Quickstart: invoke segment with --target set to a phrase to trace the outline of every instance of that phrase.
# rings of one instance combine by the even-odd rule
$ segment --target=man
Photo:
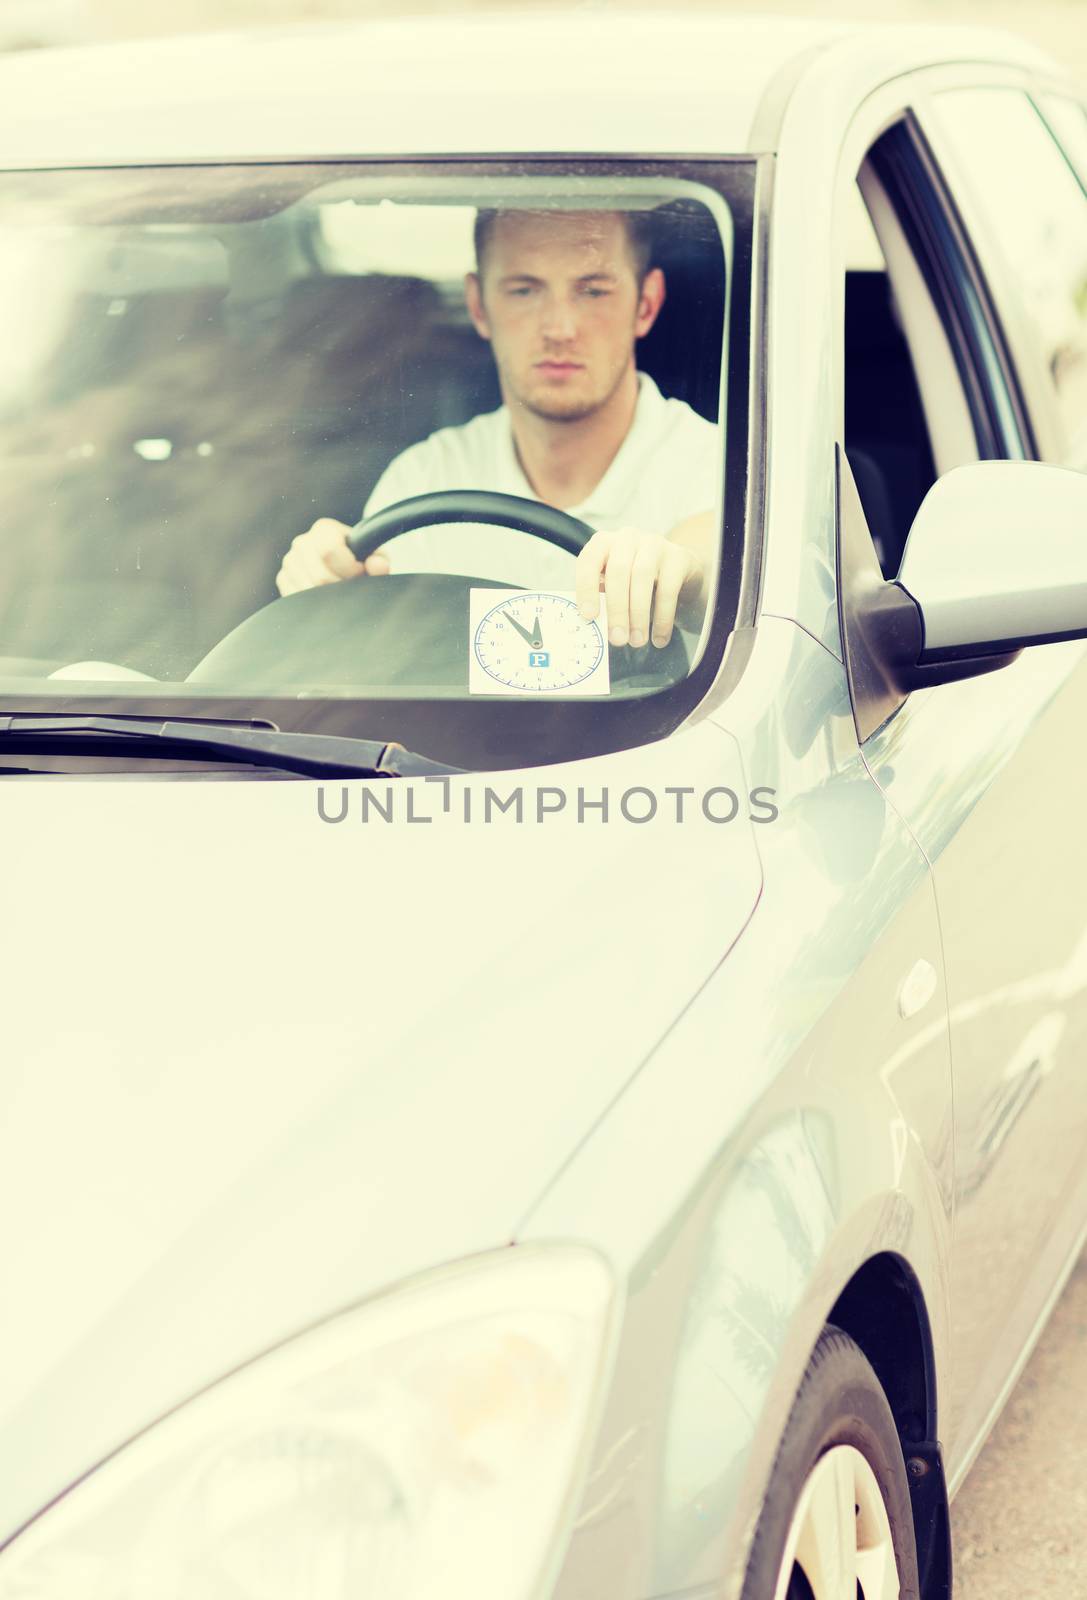
[[[281,595],[334,581],[411,571],[459,572],[525,587],[575,590],[583,616],[597,616],[599,589],[605,590],[610,642],[639,648],[647,643],[667,645],[678,613],[694,627],[704,613],[714,562],[713,514],[722,462],[718,430],[681,401],[664,399],[650,377],[636,370],[635,345],[654,325],[665,296],[664,274],[650,264],[645,224],[632,212],[480,211],[476,224],[477,270],[465,277],[466,302],[473,326],[492,346],[504,403],[498,410],[436,433],[398,455],[382,475],[365,508],[366,516],[413,495],[462,488],[519,494],[568,511],[597,530],[576,559],[545,542],[512,529],[448,527],[410,531],[361,564],[347,550],[348,526],[325,517],[293,540],[276,580]]]

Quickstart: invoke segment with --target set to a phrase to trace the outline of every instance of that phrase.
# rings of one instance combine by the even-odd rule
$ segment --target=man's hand
[[[681,598],[685,604],[696,602],[703,595],[705,560],[685,544],[658,535],[625,529],[611,533],[596,531],[579,554],[576,564],[576,595],[581,614],[587,619],[595,618],[599,609],[599,590],[603,586],[607,604],[609,640],[614,645],[644,646],[650,637],[650,620],[652,612],[652,643],[661,649],[669,643]]]
[[[313,587],[365,575],[375,576],[386,575],[390,570],[390,562],[384,550],[374,552],[363,564],[357,561],[347,548],[347,539],[352,529],[345,524],[330,518],[321,518],[316,521],[308,531],[295,537],[275,579],[280,595],[285,596]]]

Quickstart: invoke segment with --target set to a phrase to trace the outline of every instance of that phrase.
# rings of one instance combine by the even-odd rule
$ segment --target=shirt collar
[[[654,435],[661,409],[666,403],[653,378],[645,372],[638,372],[638,395],[631,425],[615,456],[598,484],[578,506],[568,508],[569,514],[592,524],[594,518],[612,518],[618,515],[629,498],[628,487],[631,474],[643,457],[647,445]],[[508,408],[503,407],[506,413],[504,421],[502,472],[505,492],[532,499],[539,499],[530,485],[517,458]]]
[[[648,373],[638,372],[639,391],[632,422],[627,434],[603,477],[574,513],[591,524],[595,518],[605,519],[618,517],[630,499],[630,486],[657,434],[661,411],[666,402],[652,377]]]

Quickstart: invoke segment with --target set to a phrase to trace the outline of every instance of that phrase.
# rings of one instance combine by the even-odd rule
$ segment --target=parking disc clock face
[[[582,617],[574,595],[555,591],[473,589],[470,594],[470,692],[525,695],[548,694],[598,694],[610,692],[603,595],[598,618],[588,621]]]

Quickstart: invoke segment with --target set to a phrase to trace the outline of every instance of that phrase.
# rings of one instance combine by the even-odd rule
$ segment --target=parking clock
[[[552,591],[497,590],[491,588],[471,590],[469,692],[520,695],[607,694],[610,688],[604,598],[601,594],[599,616],[592,620],[583,619],[574,594]]]

